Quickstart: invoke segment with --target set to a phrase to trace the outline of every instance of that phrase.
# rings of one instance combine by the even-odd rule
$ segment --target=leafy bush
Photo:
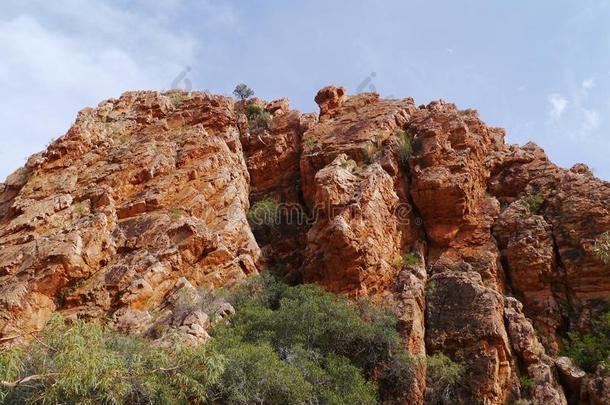
[[[453,361],[443,353],[438,353],[427,357],[427,363],[426,382],[427,386],[426,399],[426,403],[433,404],[443,404],[450,403],[456,389],[460,384],[464,374],[464,367],[460,364]]]
[[[253,205],[248,214],[248,221],[252,227],[270,226],[272,227],[278,223],[280,210],[280,204],[275,200],[271,198],[266,198],[257,202]]]
[[[583,369],[590,372],[594,371],[599,364],[604,364],[606,369],[610,369],[610,310],[603,313],[594,319],[592,323],[592,332],[589,334],[583,334],[576,332],[569,333],[564,350],[564,354],[572,359]]]
[[[309,285],[290,287],[267,275],[248,280],[241,288],[224,293],[237,309],[235,315],[215,328],[213,341],[186,348],[176,342],[170,347],[159,347],[142,338],[118,333],[96,323],[87,324],[81,321],[68,322],[60,317],[53,318],[39,337],[26,348],[13,348],[0,353],[0,404],[45,404],[68,403],[91,404],[178,404],[216,403],[223,404],[374,404],[381,400],[396,403],[413,383],[412,360],[404,349],[396,328],[396,317],[364,300],[355,301],[328,293],[318,287]]]
[[[176,347],[169,349],[154,348],[145,339],[112,332],[100,325],[75,321],[69,325],[62,317],[56,317],[49,322],[41,337],[32,343],[26,350],[15,348],[0,352],[0,402],[4,404],[45,404],[68,403],[91,404],[191,404],[204,403],[207,399],[207,391],[210,385],[218,380],[223,370],[223,359],[203,345],[190,348]]]
[[[539,194],[541,193],[534,193],[536,194],[531,194],[526,197],[526,203],[531,213],[535,214],[539,212],[544,202],[544,198]]]
[[[402,267],[406,265],[412,266],[416,266],[420,264],[420,259],[418,255],[413,253],[404,253],[400,258],[397,263],[398,267]]]
[[[610,264],[610,230],[600,235],[596,240],[593,249],[593,253],[602,260],[605,264]]]
[[[272,118],[271,114],[263,108],[259,106],[254,104],[249,104],[247,110],[248,123],[251,130],[259,131],[266,130],[271,128]]]
[[[377,395],[383,400],[400,398],[410,386],[412,379],[412,360],[402,346],[400,338],[396,330],[396,318],[362,301],[356,302],[326,292],[319,287],[308,285],[289,287],[268,278],[247,286],[232,299],[237,310],[229,325],[223,326],[214,331],[215,343],[218,351],[230,358],[236,349],[250,345],[269,345],[282,361],[298,368],[311,388],[298,392],[309,392],[317,402],[330,403],[375,403]],[[224,399],[232,397],[232,393],[218,389]],[[230,386],[222,378],[218,385]],[[225,374],[232,373],[229,365]]]
[[[531,392],[534,386],[534,381],[533,379],[529,377],[524,375],[519,377],[520,388],[521,388],[523,394],[525,394],[529,395]]]
[[[240,99],[241,100],[246,100],[254,95],[254,91],[245,84],[241,83],[236,86],[233,92],[236,98]]]
[[[267,343],[255,344],[240,343],[229,345],[223,350],[228,359],[227,367],[221,381],[213,389],[213,397],[221,403],[244,404],[264,403],[275,404],[304,403],[312,399],[313,395],[313,386],[307,382],[304,375],[299,368],[292,364],[282,361],[277,353]]]

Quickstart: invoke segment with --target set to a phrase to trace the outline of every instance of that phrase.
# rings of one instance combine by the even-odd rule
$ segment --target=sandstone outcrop
[[[610,183],[595,178],[584,164],[565,170],[554,165],[537,145],[506,145],[503,130],[486,126],[474,110],[459,110],[455,105],[440,100],[418,108],[412,99],[384,100],[372,92],[349,96],[344,88],[328,86],[315,95],[320,114],[292,111],[286,98],[269,102],[254,98],[243,101],[196,92],[132,92],[81,111],[72,129],[0,183],[0,344],[12,344],[41,328],[54,313],[89,319],[101,319],[119,329],[142,334],[163,344],[168,331],[177,332],[186,343],[206,341],[210,326],[233,311],[223,300],[206,301],[200,292],[231,285],[266,268],[272,268],[292,282],[314,282],[350,296],[367,295],[396,312],[406,349],[417,358],[411,392],[396,402],[414,404],[424,403],[426,355],[442,352],[465,367],[466,375],[456,392],[457,403],[502,404],[520,399],[552,404],[586,400],[596,404],[608,402],[608,378],[602,371],[586,376],[558,356],[567,331],[586,330],[587,322],[610,302],[610,267],[593,251],[597,239],[610,229]],[[277,210],[276,222],[260,227],[248,221],[250,208],[262,203]],[[520,378],[533,381],[531,389],[520,388]]]
[[[145,312],[155,310],[183,277],[198,286],[222,286],[255,273],[259,250],[246,220],[249,192],[249,175],[245,164],[231,98],[201,94],[140,92],[124,94],[120,99],[103,102],[95,109],[85,109],[67,134],[52,144],[46,151],[29,159],[27,166],[8,177],[6,190],[0,197],[0,301],[0,329],[2,336],[17,335],[41,328],[55,309],[74,316],[114,319],[128,329],[131,324],[138,327],[142,322],[124,322],[125,314],[135,311]]]

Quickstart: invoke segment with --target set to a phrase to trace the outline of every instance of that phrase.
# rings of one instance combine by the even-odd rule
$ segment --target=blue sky
[[[555,162],[566,168],[577,162],[587,163],[601,177],[610,180],[610,0],[413,1],[252,1],[172,0],[161,2],[144,1],[4,0],[0,17],[0,118],[1,126],[0,180],[24,163],[28,155],[43,149],[50,139],[63,135],[75,119],[77,111],[128,90],[143,89],[168,90],[176,81],[180,87],[230,94],[236,83],[246,82],[265,100],[287,96],[293,106],[303,111],[317,111],[313,98],[318,89],[328,84],[345,85],[349,92],[376,90],[384,96],[400,98],[412,95],[419,105],[440,98],[456,103],[461,108],[476,108],[489,125],[507,128],[507,142],[523,144],[531,139],[543,147]]]

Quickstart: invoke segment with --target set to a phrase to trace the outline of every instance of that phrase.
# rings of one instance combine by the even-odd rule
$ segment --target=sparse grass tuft
[[[76,202],[78,203],[74,204],[74,212],[79,215],[83,215],[85,213],[86,209],[85,205],[81,202]]]
[[[593,253],[605,263],[610,265],[610,230],[600,235],[596,240],[593,249]]]
[[[408,159],[411,154],[413,149],[412,147],[413,137],[408,131],[404,130],[399,130],[396,134],[399,143],[401,160],[403,164],[407,164]]]
[[[313,138],[308,138],[303,141],[304,148],[309,150],[313,149],[317,144],[317,141]]]
[[[166,93],[165,95],[169,98],[172,105],[176,108],[180,107],[186,98],[186,93],[183,92],[178,90],[174,90],[176,91],[171,91]]]
[[[539,213],[541,209],[544,202],[544,199],[540,193],[533,193],[535,194],[531,194],[526,197],[526,203],[531,213],[535,214]]]
[[[175,222],[176,221],[180,220],[183,216],[184,214],[184,210],[181,208],[176,208],[178,207],[174,208],[170,211],[170,219]]]

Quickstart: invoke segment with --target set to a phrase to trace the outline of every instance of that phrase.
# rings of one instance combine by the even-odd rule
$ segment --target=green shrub
[[[395,316],[363,299],[355,301],[328,293],[318,287],[309,285],[290,287],[267,275],[248,280],[243,286],[225,294],[237,309],[236,314],[211,331],[215,338],[210,342],[186,348],[175,341],[170,347],[158,347],[143,338],[118,333],[96,323],[88,324],[78,320],[68,322],[60,317],[53,318],[39,337],[26,348],[14,348],[0,352],[0,404],[198,404],[203,403],[234,404],[374,404],[382,401],[397,402],[413,383],[413,361],[404,348],[396,329],[397,321]],[[185,297],[186,306],[191,300]]]
[[[49,323],[39,339],[30,344],[27,349],[15,348],[0,352],[0,380],[7,382],[16,382],[15,387],[0,386],[0,402],[4,404],[51,404],[68,403],[91,404],[189,404],[204,403],[207,399],[207,389],[221,377],[223,369],[223,358],[209,351],[209,347],[203,345],[191,348],[183,348],[178,345],[170,349],[155,348],[142,338],[114,333],[100,325],[74,321],[68,325],[62,317],[55,317]]]
[[[401,160],[402,160],[403,164],[406,164],[410,155],[411,155],[413,149],[412,146],[413,138],[411,134],[407,131],[403,130],[399,130],[396,134],[399,144]]]
[[[271,128],[272,121],[272,117],[270,113],[265,110],[264,108],[254,104],[250,104],[247,108],[247,113],[248,123],[251,130],[258,131],[267,130]]]
[[[596,240],[593,249],[593,253],[605,263],[610,265],[610,230],[600,235]]]
[[[212,388],[213,397],[219,399],[219,403],[242,404],[253,404],[257,403],[276,404],[305,403],[313,399],[313,386],[306,380],[304,375],[299,368],[292,364],[283,361],[268,343],[250,344],[241,342],[228,346],[223,352],[227,358],[227,367],[221,378],[221,381]]]
[[[303,143],[306,149],[312,149],[317,143],[316,139],[312,138],[308,138],[304,140]]]
[[[535,214],[539,213],[541,209],[544,202],[544,198],[539,194],[541,193],[534,193],[536,194],[531,194],[526,197],[526,203],[531,213]]]
[[[62,307],[65,303],[67,298],[75,292],[82,284],[84,280],[76,280],[71,282],[68,286],[61,290],[57,296],[57,303]]]
[[[607,369],[610,369],[610,310],[596,317],[592,323],[592,330],[590,334],[582,334],[578,332],[569,332],[564,349],[563,354],[571,358],[584,370],[589,372],[593,372],[599,364],[604,364]]]
[[[229,291],[225,290],[219,290],[218,293],[224,296],[233,306],[238,311],[243,307],[257,304],[267,308],[278,309],[280,300],[283,295],[287,285],[279,281],[269,273],[263,273],[256,277],[251,277],[246,280],[237,288]]]
[[[267,198],[255,203],[250,210],[248,214],[248,220],[251,226],[254,227],[268,226],[272,227],[278,223],[279,217],[280,206],[277,201],[271,198]]]
[[[305,380],[312,385],[315,398],[326,403],[374,403],[378,393],[381,400],[398,399],[404,394],[412,382],[412,360],[403,347],[396,329],[396,317],[362,302],[356,302],[326,292],[319,287],[308,285],[290,287],[267,280],[257,285],[252,283],[246,287],[246,292],[237,295],[238,300],[233,301],[238,308],[229,325],[218,327],[213,334],[219,352],[225,354],[242,345],[269,345],[283,360],[302,370]],[[344,398],[358,398],[358,401],[348,401]],[[265,283],[270,289],[261,288]]]
[[[534,380],[528,376],[523,375],[519,377],[519,381],[521,390],[522,390],[522,394],[527,394],[528,396],[531,392],[534,386]]]
[[[400,258],[397,263],[397,266],[402,268],[403,266],[407,265],[412,266],[416,266],[420,264],[420,259],[418,255],[413,253],[404,253]]]
[[[443,353],[438,353],[427,357],[426,386],[427,384],[426,403],[433,404],[442,404],[449,403],[454,396],[455,391],[461,382],[464,374],[464,366],[453,361]]]

